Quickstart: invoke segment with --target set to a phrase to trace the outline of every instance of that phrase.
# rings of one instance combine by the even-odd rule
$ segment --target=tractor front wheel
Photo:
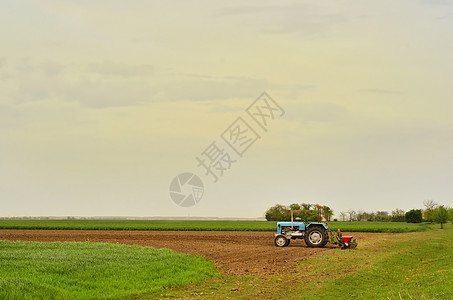
[[[312,227],[310,226],[307,230],[305,234],[305,241],[308,247],[324,247],[327,243],[329,238],[327,230],[319,226]]]
[[[285,246],[289,246],[291,239],[287,239],[287,242],[286,242]]]
[[[277,247],[284,247],[288,245],[289,244],[288,240],[285,236],[280,234],[275,237],[274,242]]]

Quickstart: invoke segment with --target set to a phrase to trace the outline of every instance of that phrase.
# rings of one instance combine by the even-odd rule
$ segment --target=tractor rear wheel
[[[288,242],[288,239],[283,235],[280,234],[275,237],[274,242],[277,247],[283,247],[287,246]]]
[[[327,230],[322,227],[318,226],[311,226],[306,230],[305,235],[305,241],[308,247],[324,247],[327,243],[329,238]]]

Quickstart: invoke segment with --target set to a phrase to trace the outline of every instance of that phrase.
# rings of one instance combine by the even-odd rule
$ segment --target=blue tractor
[[[327,223],[321,223],[320,213],[318,218],[318,222],[312,222],[307,225],[303,222],[301,222],[296,219],[296,222],[293,221],[293,212],[301,212],[297,210],[291,210],[291,222],[277,222],[277,232],[275,236],[274,242],[277,247],[285,247],[289,245],[291,240],[300,239],[304,239],[308,247],[324,247],[329,240],[328,229]]]

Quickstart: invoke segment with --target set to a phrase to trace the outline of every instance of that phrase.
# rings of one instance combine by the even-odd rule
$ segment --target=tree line
[[[314,204],[304,203],[300,204],[294,203],[288,206],[279,204],[273,206],[268,209],[265,213],[265,217],[267,221],[289,221],[291,218],[290,210],[296,210],[301,211],[294,213],[294,218],[301,218],[301,220],[308,222],[316,222],[318,219],[318,210],[319,204]],[[323,205],[321,208],[321,214],[324,220],[330,221],[333,215],[333,211],[330,207]]]
[[[341,211],[339,214],[339,219],[335,218],[334,221],[357,221],[380,222],[406,222],[410,223],[433,222],[440,223],[442,229],[447,220],[453,222],[453,208],[447,207],[439,204],[432,200],[423,201],[424,209],[414,209],[407,211],[398,208],[390,212],[386,211],[368,212],[361,210],[358,211],[351,209],[347,211]],[[265,212],[265,218],[269,221],[288,221],[291,217],[290,210],[300,210],[301,212],[295,213],[293,217],[297,217],[306,222],[316,222],[318,219],[318,210],[319,204],[302,203],[302,204],[293,203],[289,205],[284,205],[278,204],[271,207]],[[321,205],[321,214],[324,221],[331,221],[335,211],[325,205]]]

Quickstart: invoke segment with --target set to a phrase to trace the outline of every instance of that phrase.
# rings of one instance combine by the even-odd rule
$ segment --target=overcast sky
[[[353,208],[367,211],[420,208],[426,198],[447,205],[453,205],[453,6],[451,1],[211,1],[30,1],[1,0],[0,10],[0,216],[76,215],[261,217],[270,205],[307,202],[329,205],[336,213]],[[180,207],[170,199],[169,187],[173,177],[184,172],[194,172],[204,181],[204,197],[193,207]],[[221,135],[240,115],[261,137],[239,158],[222,143]],[[236,160],[216,183],[195,160],[214,140]],[[273,120],[266,133],[244,111],[264,90],[286,111],[284,115]]]

